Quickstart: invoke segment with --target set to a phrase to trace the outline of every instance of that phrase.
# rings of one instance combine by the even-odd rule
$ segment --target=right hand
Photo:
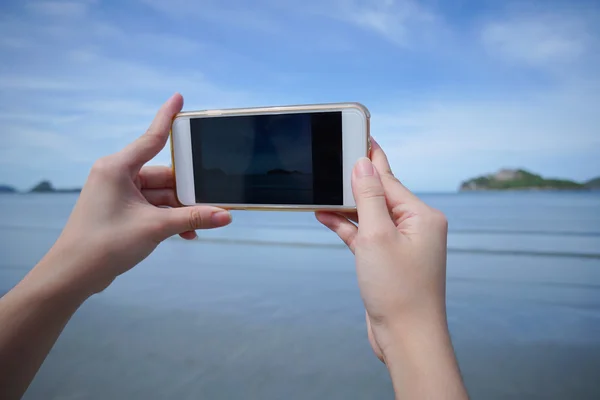
[[[428,206],[415,196],[394,177],[385,154],[379,145],[373,141],[371,160],[364,158],[359,161],[353,170],[352,187],[357,206],[357,214],[342,214],[327,212],[317,212],[317,219],[340,237],[355,255],[358,281],[361,295],[366,309],[368,336],[375,353],[384,362],[386,350],[406,326],[440,326],[447,330],[445,303],[447,221],[441,212]],[[352,221],[359,222],[357,227]]]

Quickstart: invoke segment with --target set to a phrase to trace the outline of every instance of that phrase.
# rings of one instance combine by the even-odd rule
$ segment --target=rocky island
[[[596,178],[584,183],[561,179],[548,179],[541,176],[522,169],[501,169],[498,172],[470,179],[461,183],[459,190],[462,191],[504,190],[587,190],[600,188],[600,178]]]
[[[17,193],[15,194],[24,193],[79,193],[81,190],[81,188],[69,188],[65,189],[59,188],[55,188],[50,181],[41,181],[36,185],[29,190],[22,192],[18,190],[13,186],[0,184],[0,193]]]
[[[0,185],[0,193],[15,193],[17,192],[15,188],[11,186],[7,185]]]
[[[586,188],[594,190],[600,190],[600,177],[596,178],[595,178],[585,183]]]
[[[58,189],[54,187],[50,181],[42,181],[35,186],[28,192],[33,193],[79,193],[81,190],[81,188],[63,189]]]

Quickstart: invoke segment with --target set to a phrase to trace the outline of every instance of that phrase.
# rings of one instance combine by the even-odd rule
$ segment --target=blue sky
[[[506,167],[523,167],[545,175],[585,180],[600,174],[600,4],[593,1],[527,1],[305,0],[299,3],[276,0],[231,1],[213,0],[104,0],[41,1],[4,0],[0,6],[0,182],[26,189],[42,179],[50,179],[59,187],[82,185],[95,158],[116,151],[145,130],[159,105],[177,90],[185,96],[184,109],[352,101],[364,103],[372,112],[372,133],[387,151],[395,172],[411,189],[419,191],[454,191],[462,179]],[[163,151],[152,163],[169,164],[168,151]]]

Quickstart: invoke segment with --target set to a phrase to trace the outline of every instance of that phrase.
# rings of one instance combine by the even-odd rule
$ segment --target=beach
[[[394,398],[386,367],[372,354],[366,335],[363,309],[357,287],[352,256],[337,237],[319,225],[309,213],[235,212],[233,225],[221,230],[201,232],[199,240],[187,242],[176,238],[167,240],[146,261],[116,280],[110,288],[86,302],[71,320],[27,392],[24,399],[199,399],[255,398],[260,399],[353,399]],[[600,399],[600,213],[600,194],[596,193],[497,193],[423,194],[422,199],[445,212],[450,222],[447,289],[449,325],[462,372],[471,398]],[[41,258],[59,234],[76,199],[76,194],[0,195],[0,295],[8,291]]]

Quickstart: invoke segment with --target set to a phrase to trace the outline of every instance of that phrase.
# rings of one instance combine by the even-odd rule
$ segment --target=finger
[[[176,114],[182,109],[183,103],[183,97],[179,94],[175,94],[161,106],[148,130],[141,136],[121,151],[120,155],[123,161],[134,174],[146,163],[159,153],[164,147],[167,141],[171,127],[172,121]]]
[[[315,214],[318,221],[337,234],[353,253],[355,248],[354,243],[355,238],[358,232],[358,227],[343,216],[335,213],[325,212],[318,212]]]
[[[355,223],[357,223],[359,222],[358,218],[358,214],[355,212],[339,212],[341,213],[337,213],[337,214],[342,216]]]
[[[198,229],[209,229],[221,227],[228,225],[231,221],[231,215],[228,211],[215,207],[199,206],[193,207],[185,207],[160,210],[162,215],[162,229],[165,238],[188,231],[194,231]]]
[[[188,231],[186,232],[180,233],[179,235],[182,239],[189,240],[193,240],[197,238],[198,237],[195,231]]]
[[[174,183],[173,171],[170,167],[164,166],[145,166],[140,171],[138,175],[139,182],[142,189],[153,189],[174,188]]]
[[[143,189],[141,192],[142,194],[151,205],[158,206],[179,207],[181,206],[177,200],[173,189]]]
[[[376,169],[380,172],[382,183],[386,193],[386,197],[390,208],[393,208],[400,204],[419,201],[417,197],[404,186],[394,175],[392,171],[386,154],[374,138],[371,138],[371,159]]]
[[[373,232],[394,227],[389,213],[384,190],[379,174],[377,170],[368,158],[364,157],[358,161],[353,170],[352,179],[352,188],[357,207],[357,211],[360,222],[361,230]]]

